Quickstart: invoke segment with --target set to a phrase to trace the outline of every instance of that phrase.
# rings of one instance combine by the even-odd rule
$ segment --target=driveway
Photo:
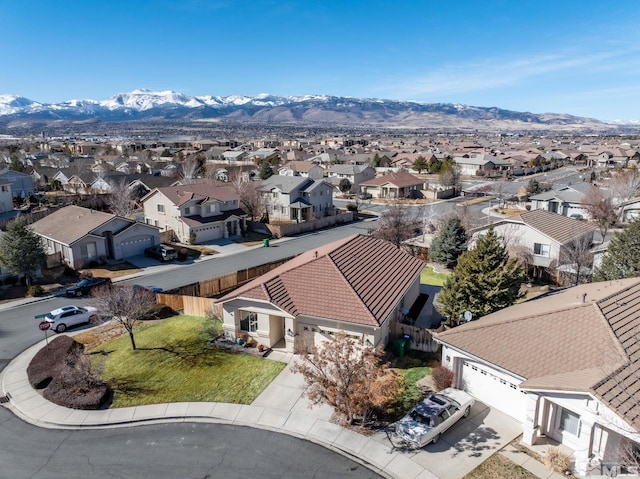
[[[331,422],[332,409],[325,405],[316,405],[312,409],[303,393],[304,382],[301,375],[292,373],[289,366],[300,358],[288,356],[275,358],[290,363],[251,405],[255,407],[268,408],[281,416],[280,423],[284,428],[333,449],[341,450],[377,467],[391,477],[430,479],[460,479],[522,433],[520,422],[507,415],[476,401],[469,416],[462,419],[444,434],[436,444],[431,444],[421,449],[415,449],[402,443],[393,432],[393,426],[368,436],[340,428]]]
[[[375,434],[373,438],[382,444],[391,445],[395,450],[400,451],[416,465],[423,469],[422,478],[459,479],[474,469],[496,452],[501,449],[521,434],[522,430],[519,422],[507,415],[476,401],[469,416],[462,419],[442,436],[436,444],[430,444],[421,449],[416,449],[405,444],[393,433],[393,428]]]

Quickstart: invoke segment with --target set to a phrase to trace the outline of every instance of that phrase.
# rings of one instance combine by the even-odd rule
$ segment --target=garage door
[[[123,258],[144,254],[144,249],[154,244],[154,240],[152,236],[141,236],[137,237],[131,238],[125,241],[121,242],[121,249]]]
[[[462,378],[464,389],[480,401],[505,413],[519,420],[523,420],[526,412],[526,394],[521,391],[518,386],[496,371],[471,361],[463,361]]]

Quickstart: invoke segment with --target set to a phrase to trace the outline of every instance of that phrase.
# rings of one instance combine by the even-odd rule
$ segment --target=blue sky
[[[0,0],[0,94],[15,94],[46,103],[85,98],[103,100],[115,94],[141,88],[176,91],[190,95],[255,95],[263,92],[280,95],[321,94],[493,106],[520,111],[566,113],[606,120],[640,118],[640,3],[636,0],[597,1],[581,0],[457,0],[380,1],[372,0],[273,1],[269,0],[130,0],[124,1]]]

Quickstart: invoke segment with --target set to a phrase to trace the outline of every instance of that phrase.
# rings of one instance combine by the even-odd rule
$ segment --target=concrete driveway
[[[419,478],[460,479],[521,434],[521,427],[519,422],[507,415],[476,401],[469,416],[462,419],[445,433],[441,437],[436,444],[430,444],[421,449],[416,449],[403,443],[393,432],[393,428],[375,434],[374,438],[381,443],[385,443],[400,451],[414,463],[424,469]]]
[[[280,427],[336,450],[340,450],[377,467],[387,477],[431,479],[460,479],[522,433],[520,423],[509,416],[476,401],[468,417],[462,419],[444,434],[437,443],[418,449],[406,445],[395,435],[393,426],[366,436],[342,428],[331,422],[332,408],[325,405],[317,405],[310,409],[309,404],[303,393],[304,382],[301,375],[292,373],[289,366],[300,358],[283,355],[275,359],[288,361],[289,365],[263,392],[251,405],[255,407],[267,408],[274,414],[281,415]]]

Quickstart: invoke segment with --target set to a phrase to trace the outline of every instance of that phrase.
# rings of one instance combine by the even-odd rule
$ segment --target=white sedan
[[[50,328],[59,333],[63,332],[69,327],[91,322],[98,319],[97,309],[91,306],[85,307],[71,305],[59,308],[48,313],[44,320],[50,324]]]
[[[453,388],[448,388],[431,395],[418,404],[396,424],[396,434],[404,440],[418,447],[422,447],[428,444],[437,442],[441,434],[443,433],[460,419],[468,416],[474,403],[473,397],[461,390]]]

